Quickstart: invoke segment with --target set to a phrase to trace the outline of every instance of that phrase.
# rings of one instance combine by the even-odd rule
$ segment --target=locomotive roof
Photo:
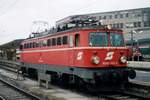
[[[74,32],[82,30],[96,30],[96,29],[100,30],[109,31],[113,31],[122,32],[122,30],[121,29],[117,29],[115,28],[109,29],[105,26],[106,27],[94,26],[88,26],[84,27],[75,27],[68,29],[60,31],[57,31],[51,32],[51,30],[45,31],[40,33],[45,33],[47,34],[37,36],[35,37],[28,38],[25,40],[24,41],[32,40],[42,38],[51,36],[55,35],[62,34],[69,32]]]

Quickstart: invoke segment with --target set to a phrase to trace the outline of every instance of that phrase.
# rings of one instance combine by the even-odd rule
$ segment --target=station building
[[[0,45],[0,59],[10,60],[17,61],[20,57],[20,50],[19,52],[20,43],[25,39],[16,39],[18,40],[14,40],[4,44]]]
[[[73,19],[84,19],[88,17],[95,17],[96,19],[97,20],[101,22],[101,24],[106,25],[110,25],[114,28],[119,28],[124,30],[125,34],[125,40],[130,42],[133,39],[133,41],[139,42],[138,44],[142,46],[150,47],[150,7],[148,7],[146,8],[131,9],[125,10],[116,11],[106,12],[95,13],[80,15],[76,15],[67,17],[63,19],[59,20],[56,22],[56,26],[60,26],[66,23],[67,23]],[[133,38],[132,37],[133,35]]]

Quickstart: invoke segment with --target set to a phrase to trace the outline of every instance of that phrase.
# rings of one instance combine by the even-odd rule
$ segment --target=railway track
[[[109,92],[104,92],[100,94],[100,97],[107,98],[105,99],[112,100],[150,100],[150,85],[137,82],[137,81],[133,82],[130,82],[125,85],[124,88],[117,90],[116,90]]]
[[[122,90],[118,90],[110,92],[95,93],[97,94],[95,95],[99,98],[105,98],[107,100],[107,99],[110,100],[150,100],[150,85],[142,84],[135,82],[134,83],[130,83],[126,84],[124,89]],[[12,67],[11,68],[13,72],[15,72],[15,71],[17,68],[15,67]],[[8,69],[10,72],[8,64],[5,69]],[[3,63],[3,67],[5,67],[4,65]],[[14,68],[14,71],[13,70],[13,68]],[[97,99],[100,100],[102,99]]]
[[[9,71],[14,72],[16,73],[20,67],[20,64],[16,62],[3,60],[0,60],[0,62],[1,68],[5,69]]]
[[[41,100],[40,98],[26,91],[21,88],[17,87],[16,85],[12,84],[13,82],[5,76],[1,74],[0,75],[0,88],[1,86],[0,90],[2,89],[7,91],[1,93],[0,91],[0,100]],[[1,69],[8,70],[8,74],[10,72],[17,73],[19,68],[19,64],[15,62],[10,61],[6,61],[2,60],[1,62],[0,60]],[[7,94],[7,92],[11,92],[9,95],[9,93]],[[15,80],[14,78],[13,80]],[[11,94],[12,92],[12,96]],[[7,95],[5,95],[6,93]]]
[[[0,100],[2,99],[3,100],[40,100],[40,98],[30,93],[29,93],[18,87],[3,79],[1,75],[0,82],[0,91],[1,89],[0,94]]]
[[[131,93],[124,92],[120,91],[121,92],[117,91],[111,91],[113,92],[108,93],[110,92],[100,94],[100,97],[103,98],[110,100],[150,100],[150,98],[136,95]]]

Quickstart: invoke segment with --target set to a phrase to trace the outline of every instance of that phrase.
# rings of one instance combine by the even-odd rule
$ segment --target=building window
[[[138,24],[138,27],[141,27],[141,22],[136,23]]]
[[[56,44],[56,38],[52,38],[52,46],[55,46]]]
[[[144,27],[150,27],[150,21],[145,21],[144,23]]]
[[[62,40],[63,44],[68,44],[68,36],[63,36],[63,42]]]
[[[134,27],[141,27],[141,22],[134,22],[133,25],[134,23]]]
[[[123,14],[120,14],[120,18],[123,18]]]
[[[137,17],[141,17],[141,14],[137,14]]]
[[[129,17],[129,15],[130,14],[126,13],[126,17]]]
[[[120,28],[123,28],[123,23],[120,23]]]
[[[112,19],[112,15],[111,16],[110,14],[109,19]]]
[[[100,15],[99,18],[100,21],[102,19]]]
[[[118,18],[118,15],[115,15],[115,18]]]
[[[112,25],[114,29],[115,28],[123,28],[123,26],[124,28],[123,23],[117,23]]]
[[[113,24],[112,27],[115,28],[116,28],[116,24]]]
[[[116,28],[119,28],[120,24],[118,22],[116,25]]]
[[[134,27],[137,27],[137,22],[134,22]]]
[[[103,19],[106,19],[106,16],[104,16]]]
[[[61,45],[61,37],[58,37],[57,40],[57,45]]]

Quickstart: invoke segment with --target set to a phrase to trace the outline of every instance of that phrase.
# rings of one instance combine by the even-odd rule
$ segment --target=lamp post
[[[131,30],[129,33],[131,34],[131,46],[132,56],[131,60],[133,61],[134,60],[133,51],[133,42],[134,44],[133,39],[133,29],[132,29],[134,26],[134,24],[132,23],[128,23],[127,25],[126,23],[126,28],[131,28]]]
[[[133,30],[131,30],[130,34],[131,32],[131,43],[132,55],[132,61],[134,61],[134,58],[133,54],[134,50],[133,49],[134,44],[133,37]]]
[[[138,53],[137,56],[137,61],[141,60],[140,59],[139,44],[139,42],[137,38],[136,37],[135,43],[136,41],[136,45],[137,53]],[[143,32],[144,31],[137,31],[133,30],[132,33],[133,36],[133,32],[135,34],[139,34]],[[133,58],[132,60],[134,60],[134,55]],[[134,37],[132,36],[132,40]],[[132,47],[133,49],[133,44]]]

